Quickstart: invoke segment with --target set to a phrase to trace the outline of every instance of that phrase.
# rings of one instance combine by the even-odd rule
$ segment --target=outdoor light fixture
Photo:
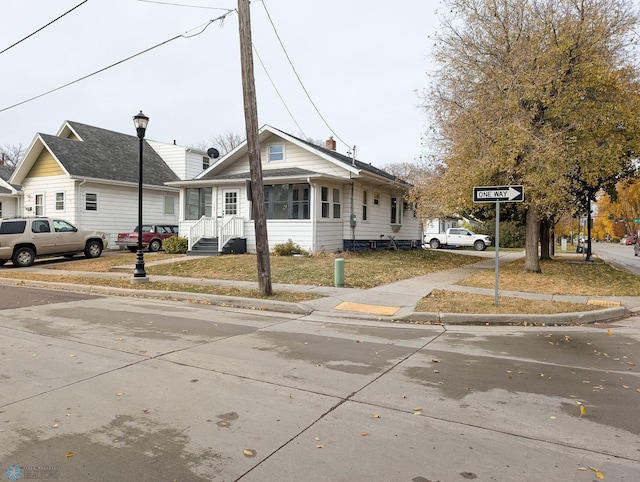
[[[139,164],[138,187],[138,242],[135,267],[133,274],[132,283],[144,283],[149,281],[145,270],[143,250],[142,249],[142,232],[143,218],[142,214],[143,208],[143,142],[149,118],[141,112],[133,117],[133,121],[136,129],[139,140]]]

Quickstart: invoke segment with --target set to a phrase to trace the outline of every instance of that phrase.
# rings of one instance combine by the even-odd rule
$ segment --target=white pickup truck
[[[477,234],[465,228],[450,228],[444,233],[424,233],[424,244],[434,249],[441,247],[472,247],[478,251],[484,251],[486,247],[492,245],[492,238],[487,235]]]

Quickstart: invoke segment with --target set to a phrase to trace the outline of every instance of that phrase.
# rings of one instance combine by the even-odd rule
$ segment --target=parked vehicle
[[[636,244],[634,246],[634,254],[635,256],[639,256],[640,254],[640,242],[636,242]]]
[[[142,249],[147,249],[151,252],[159,251],[162,247],[162,241],[167,238],[178,234],[178,225],[142,225]],[[123,233],[119,233],[116,242],[119,247],[128,249],[133,252],[138,249],[138,226],[133,232]]]
[[[444,233],[425,233],[424,238],[425,244],[434,249],[441,247],[473,247],[478,251],[484,251],[487,246],[491,246],[493,242],[492,238],[487,235],[477,234],[465,228],[450,228]]]
[[[37,257],[59,255],[70,257],[83,252],[87,258],[97,258],[108,245],[108,240],[105,232],[90,230],[80,230],[70,223],[63,220],[44,217],[19,217],[7,219],[0,219],[0,266],[11,260],[15,267],[27,267],[32,265]]]
[[[637,243],[638,240],[636,236],[626,236],[621,239],[621,244],[630,245],[638,244]]]

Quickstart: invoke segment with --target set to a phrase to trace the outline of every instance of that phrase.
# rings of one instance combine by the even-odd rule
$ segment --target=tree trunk
[[[525,272],[541,272],[538,251],[538,243],[540,231],[540,222],[538,210],[538,207],[532,203],[527,210],[526,219],[526,231],[525,254]]]
[[[550,243],[550,220],[546,217],[540,221],[540,259],[545,260],[551,260],[550,251],[551,246]]]

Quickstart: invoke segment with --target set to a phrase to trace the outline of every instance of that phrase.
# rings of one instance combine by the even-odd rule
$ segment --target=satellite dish
[[[219,151],[217,149],[213,148],[209,148],[207,151],[207,154],[210,158],[215,159],[219,157],[220,155]]]

